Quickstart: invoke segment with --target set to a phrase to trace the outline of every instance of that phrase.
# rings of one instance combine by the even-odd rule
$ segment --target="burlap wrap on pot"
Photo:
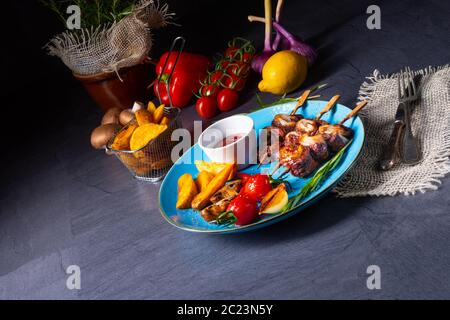
[[[379,196],[403,194],[407,195],[437,189],[443,177],[450,171],[450,69],[448,65],[440,68],[429,68],[414,72],[421,89],[421,97],[415,104],[412,113],[412,129],[419,142],[423,155],[423,159],[419,164],[412,166],[400,164],[388,172],[377,170],[377,163],[389,139],[393,127],[394,117],[398,104],[397,74],[389,76],[382,76],[379,71],[375,70],[373,76],[367,78],[368,81],[362,84],[359,96],[360,101],[366,99],[370,101],[362,113],[366,131],[366,142],[361,155],[356,165],[338,186],[334,190],[339,197],[372,196]]]
[[[117,22],[106,26],[101,26],[96,29],[84,29],[65,32],[54,37],[46,46],[49,54],[57,56],[75,73],[81,75],[91,75],[103,72],[117,71],[125,67],[130,67],[141,63],[147,56],[152,46],[151,28],[159,28],[167,25],[173,17],[174,13],[168,13],[168,4],[160,6],[159,1],[143,0],[136,5],[131,14]]]

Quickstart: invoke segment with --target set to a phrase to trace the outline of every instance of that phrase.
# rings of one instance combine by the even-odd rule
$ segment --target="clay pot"
[[[74,77],[81,82],[90,95],[100,108],[105,112],[111,108],[117,107],[122,109],[131,108],[135,101],[145,101],[149,100],[150,93],[147,87],[152,81],[154,77],[154,67],[149,64],[140,64],[135,66],[121,69],[119,73],[123,81],[120,80],[115,72],[105,72],[92,75],[80,75],[74,73]]]

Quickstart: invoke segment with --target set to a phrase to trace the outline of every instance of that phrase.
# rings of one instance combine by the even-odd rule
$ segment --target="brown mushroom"
[[[109,124],[102,125],[94,129],[91,134],[91,144],[94,148],[99,149],[104,148],[108,142],[114,135],[115,133],[121,129],[121,125],[114,123],[107,123]]]
[[[104,115],[101,122],[101,125],[109,124],[110,123],[114,123],[119,124],[119,116],[122,110],[122,109],[116,107],[108,110]]]
[[[119,116],[119,120],[120,124],[125,125],[135,117],[133,111],[130,109],[126,109],[122,111],[121,112]]]

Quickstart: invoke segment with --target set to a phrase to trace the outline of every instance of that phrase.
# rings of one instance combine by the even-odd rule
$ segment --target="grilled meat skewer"
[[[287,133],[294,130],[297,122],[298,121],[304,118],[300,115],[279,114],[276,114],[272,122],[272,126],[282,129],[285,133]]]
[[[323,125],[328,124],[328,122],[321,120],[309,119],[305,118],[298,121],[295,128],[295,131],[301,134],[305,134],[311,136],[316,134],[318,130],[319,127]]]
[[[328,146],[324,138],[319,134],[314,135],[310,136],[306,134],[299,134],[296,130],[287,134],[285,140],[284,145],[288,147],[294,148],[299,145],[309,148],[312,155],[317,161],[322,161],[326,160],[329,156]]]
[[[352,129],[349,128],[342,125],[336,124],[330,124],[326,125],[320,126],[318,131],[320,135],[322,135],[326,142],[332,152],[337,152],[344,147],[353,136],[354,133]]]
[[[315,160],[319,161],[320,162],[326,161],[329,157],[330,153],[329,152],[329,148],[327,143],[323,136],[321,134],[317,134],[313,136],[311,136],[303,135],[300,140],[300,144],[305,147],[309,148],[310,151]]]
[[[280,164],[287,168],[289,168],[292,175],[299,177],[305,177],[312,173],[317,167],[318,163],[312,156],[308,148],[301,145],[297,145],[299,146],[293,148],[284,146],[280,149]]]

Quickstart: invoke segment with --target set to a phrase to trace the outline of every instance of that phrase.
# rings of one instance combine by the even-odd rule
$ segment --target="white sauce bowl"
[[[204,151],[211,161],[218,162],[237,163],[239,170],[257,163],[257,141],[255,131],[253,127],[254,123],[252,119],[245,115],[234,115],[218,121],[207,128],[199,137],[198,142],[200,148]],[[224,138],[238,134],[240,138],[233,142],[223,146]]]

